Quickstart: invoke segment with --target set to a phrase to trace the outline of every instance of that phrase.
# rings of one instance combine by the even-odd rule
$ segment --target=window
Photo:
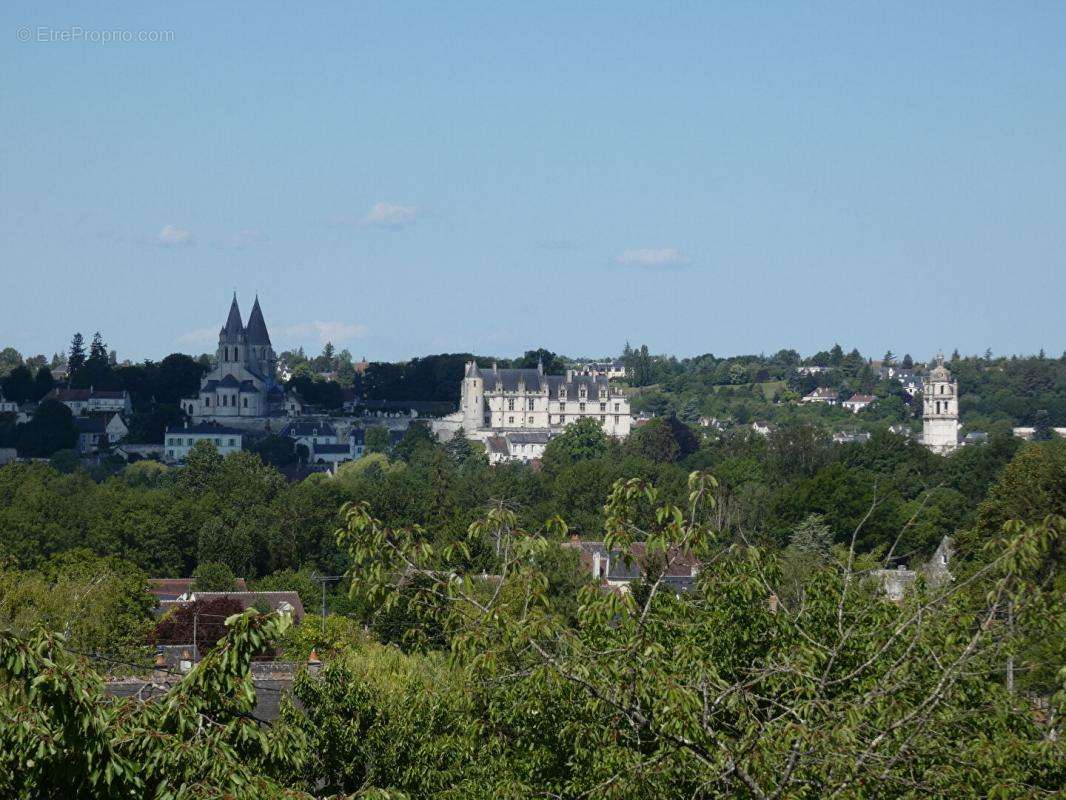
[[[223,352],[223,359],[224,363],[229,361],[229,357],[228,353],[229,353],[228,347],[224,347]]]
[[[508,422],[509,424],[513,424],[514,422],[514,418],[513,416],[509,416],[508,418]]]
[[[508,398],[507,403],[507,410],[512,411],[515,409],[515,402],[514,398]]]
[[[246,408],[248,407],[248,398],[246,397],[244,398],[243,399],[243,407]]]
[[[614,410],[617,414],[620,410],[620,405],[618,402],[614,403]]]
[[[205,407],[210,407],[211,405],[211,401],[210,397],[204,397]]]
[[[528,421],[530,424],[534,423],[534,418],[533,416],[529,416],[528,419]]]
[[[229,441],[229,446],[233,447],[236,446],[236,439],[234,438],[230,438]]]
[[[534,398],[529,398],[527,401],[527,409],[532,411],[535,407],[535,402]]]
[[[586,403],[582,402],[580,403],[579,404],[579,412],[585,412],[586,408]]]
[[[600,403],[600,411],[603,412],[607,410],[607,404],[605,403]]]
[[[566,408],[566,402],[562,400],[559,404],[559,408],[560,412],[565,412]]]
[[[601,423],[606,423],[606,415],[601,415],[600,418]]]

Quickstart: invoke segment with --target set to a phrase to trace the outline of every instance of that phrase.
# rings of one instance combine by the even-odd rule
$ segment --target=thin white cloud
[[[361,221],[363,225],[370,227],[397,229],[412,225],[416,220],[418,211],[416,207],[377,201]]]
[[[250,228],[241,230],[229,237],[217,243],[221,247],[229,249],[242,249],[269,241],[269,236],[260,229]]]
[[[167,224],[162,229],[159,234],[155,237],[155,243],[162,246],[171,247],[189,245],[193,243],[193,237],[191,232],[187,229],[175,225]]]
[[[180,335],[177,340],[180,344],[192,346],[208,345],[217,341],[218,335],[218,331],[213,328],[202,328],[193,330]]]
[[[648,268],[661,268],[679,266],[688,263],[688,260],[681,251],[675,248],[639,248],[625,250],[615,258],[615,262],[621,265]]]
[[[366,325],[336,321],[314,321],[296,324],[283,329],[284,338],[295,341],[305,341],[309,339],[315,339],[322,344],[329,342],[336,344],[361,337],[366,333]]]

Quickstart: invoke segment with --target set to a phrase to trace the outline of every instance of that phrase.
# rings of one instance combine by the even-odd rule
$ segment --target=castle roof
[[[223,333],[232,336],[236,336],[243,332],[244,328],[239,309],[236,294],[234,294],[227,320],[222,330]]]
[[[271,345],[270,338],[260,306],[258,296],[256,296],[252,310],[249,319],[246,331],[248,344],[253,345]]]

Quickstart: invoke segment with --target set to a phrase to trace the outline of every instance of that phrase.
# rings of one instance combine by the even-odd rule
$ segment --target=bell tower
[[[923,387],[923,432],[922,443],[933,452],[944,455],[954,452],[959,447],[958,396],[958,383],[952,379],[951,373],[944,365],[943,353],[938,353],[935,366],[926,376]]]

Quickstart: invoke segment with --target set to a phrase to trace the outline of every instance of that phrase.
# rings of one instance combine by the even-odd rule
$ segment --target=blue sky
[[[31,353],[62,350],[74,330],[100,331],[123,358],[160,358],[171,351],[210,351],[235,287],[246,315],[258,291],[276,347],[320,349],[323,337],[373,360],[466,349],[509,356],[540,345],[573,355],[617,354],[626,340],[681,355],[750,353],[794,347],[807,354],[837,341],[868,353],[1029,352],[1066,349],[1066,47],[1066,3],[912,3],[401,3],[367,3],[4,4],[0,9],[0,343]],[[170,41],[99,41],[108,32],[167,32]]]

